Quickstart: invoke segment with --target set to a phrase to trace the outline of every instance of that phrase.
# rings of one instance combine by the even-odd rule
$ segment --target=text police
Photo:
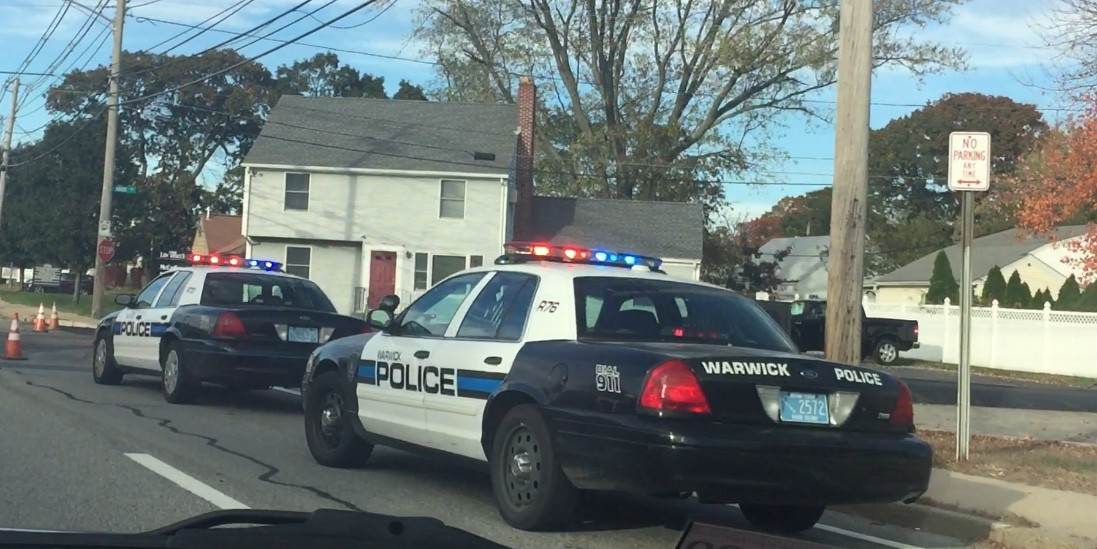
[[[394,389],[399,389],[452,396],[456,395],[456,370],[452,368],[444,368],[430,365],[424,366],[411,365],[400,362],[400,353],[392,351],[379,351],[374,366],[375,373],[372,380],[368,379],[360,380],[380,386],[386,385]]]
[[[121,335],[143,337],[152,337],[152,322],[144,322],[126,321],[126,322],[117,323],[119,327],[115,329],[116,333]]]

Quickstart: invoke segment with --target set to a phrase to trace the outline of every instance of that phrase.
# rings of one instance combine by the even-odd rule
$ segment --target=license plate
[[[786,392],[781,391],[779,395],[780,407],[779,419],[783,422],[814,424],[829,424],[829,416],[828,403],[826,395],[810,393]]]
[[[288,340],[291,342],[297,342],[314,343],[318,342],[318,331],[316,328],[306,327],[294,327],[290,326],[288,333]]]

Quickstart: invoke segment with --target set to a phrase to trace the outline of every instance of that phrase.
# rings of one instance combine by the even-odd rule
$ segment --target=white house
[[[273,109],[261,133],[244,160],[245,173],[242,230],[249,256],[284,261],[286,271],[312,279],[327,293],[341,313],[361,313],[388,294],[397,294],[405,304],[437,281],[464,268],[494,261],[507,241],[534,238],[577,239],[573,244],[644,248],[650,241],[630,239],[632,231],[617,232],[621,239],[603,238],[584,242],[589,236],[610,234],[604,223],[593,229],[583,226],[590,218],[619,219],[649,215],[650,207],[638,202],[629,216],[627,206],[597,204],[617,201],[573,201],[583,214],[569,220],[536,213],[532,171],[535,89],[530,79],[522,78],[519,85],[517,104],[486,104],[377,99],[283,96]],[[695,226],[682,237],[696,247],[670,248],[676,257],[667,267],[686,275],[699,272],[702,223],[699,204],[676,209],[679,213],[697,210]],[[555,199],[537,200],[545,207],[552,207]],[[650,218],[644,221],[650,233],[656,230]],[[647,249],[629,249],[636,253],[662,253]],[[540,232],[534,235],[535,218]]]
[[[1080,253],[1071,250],[1070,243],[1084,237],[1087,229],[1083,224],[1056,227],[1055,238],[1023,235],[1014,228],[973,239],[971,251],[974,292],[979,296],[988,273],[994,266],[998,266],[1006,280],[1017,270],[1022,281],[1028,284],[1032,293],[1047,288],[1054,299],[1058,299],[1058,292],[1064,281],[1072,274],[1081,281],[1083,273],[1081,268],[1069,259],[1079,259]],[[916,304],[924,302],[936,257],[941,250],[936,250],[916,260],[876,279],[876,302],[881,304],[898,303]],[[962,262],[960,246],[954,245],[943,249],[948,258],[954,277],[958,280],[961,275]]]

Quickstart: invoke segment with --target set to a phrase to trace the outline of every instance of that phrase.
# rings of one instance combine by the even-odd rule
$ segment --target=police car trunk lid
[[[357,319],[327,312],[305,309],[282,307],[251,307],[238,308],[233,311],[243,324],[251,341],[279,342],[288,345],[315,345],[328,341],[360,333],[364,324]]]

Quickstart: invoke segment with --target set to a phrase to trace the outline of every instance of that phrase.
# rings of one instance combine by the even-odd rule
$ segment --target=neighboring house
[[[202,254],[245,254],[246,243],[242,231],[242,217],[230,215],[211,215],[207,213],[199,222],[189,253]]]
[[[1028,284],[1032,292],[1046,288],[1050,290],[1053,298],[1057,298],[1060,287],[1071,274],[1081,278],[1081,269],[1065,260],[1078,257],[1078,253],[1069,249],[1069,241],[1081,238],[1088,231],[1084,225],[1057,227],[1054,240],[1044,236],[1021,237],[1015,228],[974,239],[971,250],[973,285],[976,295],[980,294],[988,272],[996,265],[1007,280],[1017,270],[1022,281]],[[939,249],[876,279],[876,303],[923,303],[928,289],[934,263]],[[955,278],[960,281],[962,262],[960,244],[944,248]]]
[[[242,233],[247,241],[247,255],[283,261],[287,272],[310,278],[325,290],[341,313],[355,314],[374,307],[385,294],[396,294],[406,304],[439,280],[464,268],[490,263],[502,253],[505,241],[533,239],[534,209],[532,158],[536,91],[531,79],[520,79],[516,105],[287,96],[282,96],[243,162],[245,170]],[[653,206],[641,202],[581,201],[575,220],[564,223],[575,233],[541,232],[546,237],[584,239],[611,234],[604,224],[589,224],[600,217],[631,225],[596,243],[612,248],[649,245],[658,226],[667,227],[666,239],[682,238],[685,247],[664,249],[682,257],[672,257],[668,266],[677,273],[697,272],[702,221],[698,208],[671,206],[665,211],[697,218],[694,229],[676,234],[685,221],[651,218]],[[543,207],[538,219],[547,219],[544,208],[558,208],[553,200],[537,200]],[[655,255],[665,248],[628,250]]]
[[[828,275],[827,269],[829,242],[829,236],[805,236],[803,237],[781,237],[772,239],[758,249],[761,255],[756,261],[763,262],[777,262],[777,275],[782,281],[771,295],[775,300],[790,300],[796,298],[809,299],[826,299]],[[789,254],[778,261],[777,254],[787,250]]]
[[[533,198],[532,209],[533,218],[530,239],[557,244],[566,244],[653,256],[663,259],[663,269],[671,276],[699,281],[703,246],[704,211],[701,204],[600,199],[543,197],[538,196]]]

